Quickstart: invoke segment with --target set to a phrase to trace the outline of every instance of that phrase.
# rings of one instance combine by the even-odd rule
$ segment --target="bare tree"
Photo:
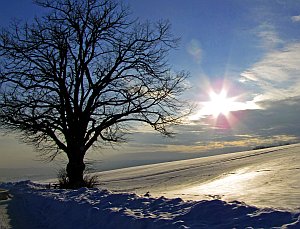
[[[0,105],[1,109],[0,116],[1,126],[9,131],[21,133],[22,139],[25,143],[33,144],[37,149],[48,153],[53,159],[58,153],[65,152],[69,160],[66,171],[71,187],[78,187],[83,186],[84,157],[90,146],[109,142],[119,142],[123,140],[127,130],[137,122],[145,122],[164,135],[170,135],[167,127],[171,124],[179,123],[184,114],[185,104],[177,98],[185,89],[184,84],[187,74],[183,72],[174,74],[168,65],[166,58],[169,50],[176,47],[177,41],[170,33],[170,24],[165,21],[154,23],[140,23],[130,19],[127,8],[112,0],[36,0],[35,3],[49,11],[44,17],[37,18],[31,23],[26,23],[19,27],[17,23],[7,29],[3,29],[0,35]]]

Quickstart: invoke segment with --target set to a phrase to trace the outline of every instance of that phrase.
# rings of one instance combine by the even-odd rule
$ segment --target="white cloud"
[[[274,26],[268,23],[264,23],[262,24],[256,28],[256,34],[261,40],[262,46],[267,49],[272,49],[283,43],[283,42],[279,37]]]
[[[202,58],[202,52],[203,54],[201,47],[201,46],[199,41],[195,39],[193,39],[188,43],[187,47],[187,51],[193,58],[196,62],[196,63],[200,63]]]
[[[300,15],[296,15],[298,16],[292,16],[291,19],[293,22],[300,22]]]
[[[255,64],[249,69],[248,69],[241,74],[242,78],[240,81],[246,83],[244,84],[250,83],[254,84],[258,88],[260,89],[259,95],[255,97],[254,101],[275,100],[282,100],[291,97],[300,96],[300,54],[300,43],[294,43],[288,45],[283,49],[269,52],[263,59]]]

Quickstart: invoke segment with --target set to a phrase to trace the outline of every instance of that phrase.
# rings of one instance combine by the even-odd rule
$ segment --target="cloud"
[[[255,102],[259,101],[274,100],[283,100],[291,97],[300,96],[300,89],[299,91],[300,83],[300,54],[300,43],[287,44],[283,49],[279,50],[275,50],[271,51],[265,55],[263,59],[256,63],[250,68],[241,73],[242,78],[239,82],[243,82],[246,84],[254,84],[258,90],[256,91],[257,95],[254,100]]]
[[[257,37],[261,39],[261,43],[263,48],[270,49],[272,49],[283,43],[283,42],[279,37],[274,26],[271,24],[267,23],[263,23],[256,28],[255,32]]]
[[[200,43],[198,40],[194,39],[193,39],[188,43],[187,47],[187,51],[193,58],[195,62],[199,64],[201,61],[202,57],[202,53],[203,53],[201,48]]]
[[[291,19],[293,22],[300,22],[300,15],[296,15],[298,16],[292,16]]]
[[[232,112],[232,116],[235,116],[236,122],[232,125],[231,129],[224,130],[212,129],[212,127],[209,131],[208,126],[203,126],[205,122],[209,123],[209,120],[202,119],[197,122],[195,121],[195,128],[199,129],[202,124],[205,131],[197,133],[197,136],[200,141],[224,141],[228,142],[233,141],[241,141],[245,142],[245,146],[247,146],[249,141],[249,135],[252,138],[256,138],[261,140],[263,145],[263,139],[269,139],[274,137],[272,136],[278,136],[283,135],[287,137],[281,139],[282,140],[291,140],[300,139],[300,126],[296,124],[300,122],[300,96],[296,97],[290,98],[274,102],[275,101],[264,101],[259,104],[260,106],[265,107],[265,110],[247,110]],[[275,141],[280,143],[280,137]]]
[[[282,136],[282,138],[278,138],[274,143],[277,143],[283,141],[300,141],[300,126],[296,124],[300,122],[300,118],[299,114],[300,110],[300,97],[294,97],[296,98],[283,100],[275,102],[271,101],[265,102],[261,105],[268,109],[262,110],[253,110],[245,112],[243,118],[240,120],[241,124],[235,131],[240,134],[247,133],[251,135],[256,135],[263,139],[269,139],[275,136]]]

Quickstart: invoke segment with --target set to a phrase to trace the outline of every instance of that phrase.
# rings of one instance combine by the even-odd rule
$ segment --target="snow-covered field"
[[[253,151],[248,151],[221,155],[202,158],[150,165],[110,171],[100,173],[101,186],[110,190],[115,191],[134,192],[139,194],[143,194],[149,191],[154,196],[178,197],[188,200],[198,200],[215,198],[227,201],[232,201],[236,200],[260,207],[266,207],[295,210],[300,210],[300,144],[289,145]]]
[[[110,171],[98,173],[101,182],[100,189],[59,190],[47,189],[42,185],[26,181],[15,183],[2,183],[0,187],[9,189],[13,197],[8,203],[7,210],[11,219],[10,223],[13,228],[136,228],[300,228],[300,144],[293,145],[196,159],[164,163]]]

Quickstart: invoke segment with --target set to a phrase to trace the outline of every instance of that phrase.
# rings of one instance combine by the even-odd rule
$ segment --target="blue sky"
[[[300,136],[300,17],[300,1],[290,0],[242,0],[171,0],[126,0],[122,1],[129,4],[133,15],[141,21],[166,19],[171,22],[173,35],[181,37],[180,47],[170,53],[169,62],[174,70],[184,70],[189,71],[191,76],[188,83],[192,88],[184,96],[197,106],[192,118],[188,119],[186,123],[173,129],[179,133],[174,139],[163,138],[146,127],[141,126],[136,128],[130,137],[131,141],[113,150],[109,148],[103,149],[101,154],[94,152],[89,154],[89,159],[114,157],[123,158],[159,158],[166,160],[195,157],[203,155],[247,149],[257,145],[277,143],[287,141],[298,141]],[[29,20],[36,14],[40,14],[41,10],[32,4],[31,0],[12,0],[1,3],[0,16],[0,26],[7,26],[11,18],[19,18]],[[35,155],[30,147],[14,143],[13,137],[4,136],[0,140],[3,157],[0,167],[4,167],[8,165],[18,165],[25,161],[30,164]],[[211,103],[214,90],[217,96],[223,89],[226,96],[217,103]],[[228,110],[218,115],[219,110],[214,107],[215,118],[211,107],[217,104],[225,104]]]

